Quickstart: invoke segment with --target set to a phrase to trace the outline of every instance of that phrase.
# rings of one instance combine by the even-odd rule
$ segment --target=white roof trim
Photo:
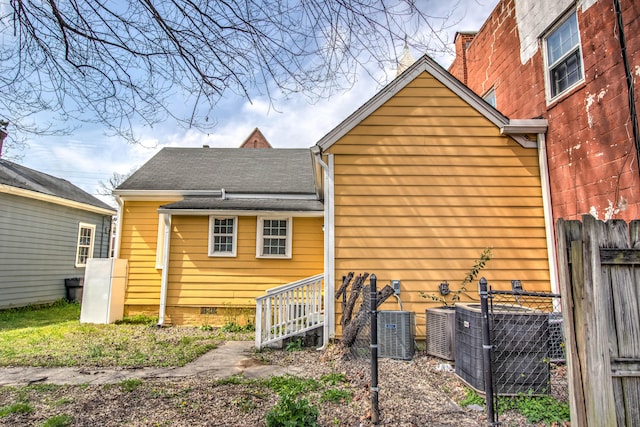
[[[108,215],[112,216],[117,213],[115,209],[111,210],[72,200],[52,195],[24,189],[3,184],[0,184],[0,193],[4,193],[55,204],[71,208],[95,213],[103,215]]]
[[[214,197],[222,195],[222,190],[187,190],[183,191],[175,190],[128,190],[124,189],[120,190],[115,189],[111,192],[115,195],[126,197],[146,197],[144,198],[153,197],[169,197],[192,196],[207,196]]]
[[[501,129],[513,122],[492,107],[465,85],[454,77],[427,55],[424,55],[399,76],[392,81],[357,110],[318,141],[316,145],[325,150],[331,146],[405,87],[423,72],[427,72],[445,86],[451,90],[495,125]],[[531,141],[523,137],[514,136],[510,133],[504,133],[511,136],[524,147],[530,148],[538,145],[535,141]]]
[[[213,215],[224,216],[271,216],[276,215],[298,217],[324,217],[324,211],[287,211],[265,210],[234,210],[212,209],[173,209],[159,208],[158,213],[163,214],[195,216],[201,216],[205,215],[209,216]]]

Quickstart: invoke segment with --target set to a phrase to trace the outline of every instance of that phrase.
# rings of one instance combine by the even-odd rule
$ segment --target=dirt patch
[[[156,380],[128,380],[120,384],[80,386],[59,386],[40,384],[28,387],[0,387],[0,408],[24,401],[32,408],[32,412],[10,414],[0,419],[0,426],[39,426],[55,415],[70,415],[74,426],[264,426],[267,412],[278,402],[278,396],[265,380],[250,380],[235,378],[220,381],[206,375],[178,379]],[[410,361],[379,359],[379,402],[382,425],[397,426],[452,426],[461,427],[486,425],[486,418],[483,412],[462,408],[456,403],[465,395],[465,385],[452,373],[444,370],[441,360],[419,353]],[[256,354],[249,364],[261,363],[304,367],[304,378],[318,380],[320,387],[301,394],[320,410],[319,422],[323,426],[370,426],[370,377],[368,361],[346,357],[339,347],[335,346],[324,351],[310,350],[291,352],[280,350],[269,350]],[[344,391],[347,398],[337,401],[323,401],[323,393],[330,389]],[[521,419],[512,417],[504,420],[506,426],[521,426],[528,425]],[[341,380],[331,384],[326,381],[328,374],[336,374]]]

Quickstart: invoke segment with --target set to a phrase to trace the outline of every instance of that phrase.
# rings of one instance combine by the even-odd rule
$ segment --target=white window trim
[[[91,238],[88,250],[87,260],[93,258],[94,245],[96,237],[95,232],[96,228],[95,224],[84,223],[80,222],[78,226],[75,263],[75,267],[86,267],[86,261],[83,265],[79,261],[81,244],[80,246],[81,234],[82,229],[91,229]],[[85,247],[84,245],[81,247]]]
[[[257,224],[256,253],[256,258],[281,259],[291,259],[292,257],[293,220],[291,216],[266,216],[262,217],[257,217]],[[286,247],[284,255],[275,255],[273,254],[263,255],[263,247],[264,243],[263,241],[264,235],[263,237],[264,221],[267,220],[286,220],[287,224]]]
[[[238,216],[209,216],[209,228],[208,251],[208,256],[213,257],[237,257],[237,240]],[[223,220],[224,219],[233,219],[233,231],[232,252],[226,252],[214,251],[214,229],[215,219]]]
[[[570,93],[576,87],[585,82],[584,58],[579,23],[576,9],[572,9],[564,14],[545,34],[542,40],[545,88],[545,92],[547,105],[551,104]],[[573,84],[554,96],[552,96],[552,90],[551,73],[548,55],[548,51],[547,40],[560,26],[566,22],[572,14],[576,14],[576,22],[578,38],[578,49],[580,53],[580,65],[582,72],[582,77]],[[556,62],[566,59],[571,54],[576,50],[574,49],[566,53],[560,58]]]

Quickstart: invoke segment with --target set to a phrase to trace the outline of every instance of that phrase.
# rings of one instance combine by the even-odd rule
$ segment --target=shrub
[[[272,410],[267,413],[266,420],[267,427],[314,427],[319,426],[318,421],[319,412],[317,408],[309,403],[306,399],[301,399],[297,400],[290,394],[282,394],[279,401]]]

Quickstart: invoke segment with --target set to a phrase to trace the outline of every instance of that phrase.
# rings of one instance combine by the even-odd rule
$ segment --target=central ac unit
[[[455,358],[455,329],[456,325],[455,320],[455,306],[444,306],[441,307],[426,309],[426,350],[428,354],[447,360],[453,361]]]
[[[379,311],[377,315],[377,324],[379,356],[395,359],[411,360],[415,351],[414,338],[415,312],[405,311]]]

